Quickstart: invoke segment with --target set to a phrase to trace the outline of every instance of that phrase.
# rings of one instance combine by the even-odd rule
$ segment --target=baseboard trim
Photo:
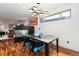
[[[71,56],[79,56],[79,52],[77,51],[72,50],[67,48],[61,47],[59,45],[59,52],[63,52]],[[54,49],[56,49],[56,45],[53,45]]]

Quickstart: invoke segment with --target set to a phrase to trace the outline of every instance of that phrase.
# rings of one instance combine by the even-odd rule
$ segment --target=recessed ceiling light
[[[12,26],[15,27],[15,25]]]
[[[16,24],[19,26],[21,24]]]

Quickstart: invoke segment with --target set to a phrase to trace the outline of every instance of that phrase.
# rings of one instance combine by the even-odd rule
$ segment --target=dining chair
[[[14,37],[14,46],[17,46],[17,49],[22,49],[23,47],[23,45],[25,37],[21,36],[22,37]]]
[[[33,54],[35,56],[39,53],[40,53],[42,48],[45,48],[45,44],[44,43],[37,41],[39,42],[31,41],[30,45],[31,43],[31,49],[30,50]]]
[[[23,47],[25,47],[27,49],[28,53],[29,56],[31,53],[32,52],[34,56],[40,52],[43,47],[44,49],[45,45],[45,44],[41,42],[35,40],[29,37],[28,36],[25,40],[25,43],[24,41]]]
[[[31,48],[30,44],[31,40],[30,37],[26,36],[26,38],[24,40],[23,48],[27,48],[26,49],[28,53],[29,56],[30,54],[30,48]]]

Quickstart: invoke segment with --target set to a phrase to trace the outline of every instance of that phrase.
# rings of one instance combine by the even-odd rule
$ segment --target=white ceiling
[[[14,23],[16,21],[13,21],[19,19],[26,20],[27,22],[28,18],[32,15],[31,14],[28,9],[32,7],[34,5],[36,5],[36,2],[35,4],[33,3],[0,3],[0,21],[4,22],[5,23]],[[38,5],[40,8],[40,9],[49,11],[49,14],[51,14],[53,9],[54,9],[60,6],[60,5],[64,5],[63,4],[59,4],[45,3],[40,3],[42,4]]]

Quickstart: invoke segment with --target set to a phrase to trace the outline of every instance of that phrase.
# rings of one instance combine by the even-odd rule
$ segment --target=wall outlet
[[[41,29],[39,28],[38,28],[39,30]]]
[[[69,43],[69,41],[66,42]]]

